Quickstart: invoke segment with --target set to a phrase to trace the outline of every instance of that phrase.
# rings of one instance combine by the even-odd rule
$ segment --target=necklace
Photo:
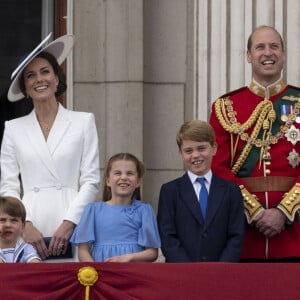
[[[46,110],[46,113],[42,113],[43,109],[41,112],[41,116],[45,119],[49,121],[46,122],[41,120],[40,121],[39,114],[36,114],[37,118],[43,133],[47,137],[53,125],[57,113],[58,111],[59,105],[56,101],[56,108],[52,108]],[[55,109],[55,111],[53,110]]]
[[[46,125],[44,128],[46,132],[49,132],[50,131],[50,127]]]
[[[47,123],[40,121],[39,122],[42,129],[43,130],[47,133],[49,133],[51,128],[51,126]]]

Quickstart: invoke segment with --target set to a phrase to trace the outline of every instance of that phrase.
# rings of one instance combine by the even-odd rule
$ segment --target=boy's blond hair
[[[179,148],[180,150],[184,139],[185,140],[190,140],[198,142],[209,142],[211,146],[217,145],[216,144],[216,142],[215,133],[211,125],[207,122],[200,120],[190,120],[192,121],[185,122],[180,128],[179,132],[178,133],[177,132],[176,141]]]

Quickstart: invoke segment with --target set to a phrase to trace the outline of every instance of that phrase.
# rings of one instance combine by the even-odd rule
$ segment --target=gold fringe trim
[[[280,202],[277,208],[281,210],[290,222],[294,222],[295,216],[297,212],[300,207],[300,184],[296,183],[289,192],[285,194],[283,198]]]
[[[256,196],[255,195],[250,193],[243,185],[240,185],[241,192],[243,197],[244,207],[244,212],[248,223],[251,224],[253,220],[259,212],[263,211],[264,209],[263,207]]]

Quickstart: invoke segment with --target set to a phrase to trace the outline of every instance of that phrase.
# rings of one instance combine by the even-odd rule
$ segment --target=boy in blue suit
[[[158,215],[158,223],[162,246],[162,251],[167,262],[205,262],[212,261],[235,262],[239,261],[243,242],[244,226],[243,199],[239,187],[235,184],[217,177],[211,170],[211,163],[217,149],[214,129],[206,122],[198,120],[183,123],[176,137],[180,155],[187,171],[183,176],[162,185],[159,198]],[[205,185],[199,183],[201,177]]]

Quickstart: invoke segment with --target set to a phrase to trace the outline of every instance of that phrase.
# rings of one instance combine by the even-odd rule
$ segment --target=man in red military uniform
[[[300,261],[300,222],[298,222],[298,211],[300,204],[300,89],[285,84],[282,78],[282,70],[285,58],[283,41],[280,35],[273,27],[265,26],[260,26],[249,36],[247,48],[247,60],[252,66],[252,81],[250,85],[229,93],[216,100],[213,104],[210,122],[216,133],[218,149],[212,164],[212,169],[216,174],[239,184],[244,198],[244,209],[247,222],[243,249],[241,257],[242,261]]]

